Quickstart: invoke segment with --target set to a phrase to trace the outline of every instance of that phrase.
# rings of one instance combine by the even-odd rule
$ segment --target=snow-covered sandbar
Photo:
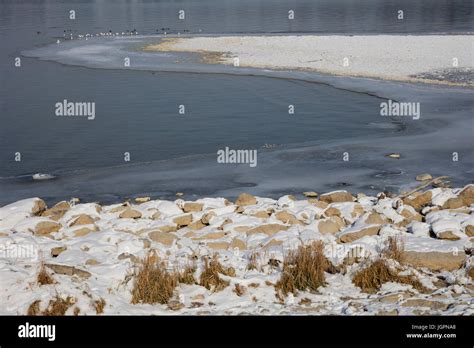
[[[218,63],[258,68],[279,69],[306,70],[337,75],[368,77],[402,81],[447,83],[459,85],[473,85],[472,72],[474,61],[474,35],[418,35],[414,36],[400,35],[338,36],[323,36],[309,35],[293,36],[279,35],[277,36],[233,36],[168,38],[156,44],[151,44],[144,47],[144,51],[179,52],[197,52],[203,54],[203,61],[214,64]]]

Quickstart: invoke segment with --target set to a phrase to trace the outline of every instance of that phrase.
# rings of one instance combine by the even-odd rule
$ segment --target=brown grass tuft
[[[229,285],[229,282],[220,278],[218,273],[230,276],[235,276],[235,270],[231,267],[225,268],[219,263],[216,253],[210,261],[206,258],[204,258],[204,269],[201,274],[200,279],[200,285],[206,288],[215,292],[219,291],[223,289]]]
[[[96,309],[96,314],[102,314],[104,312],[105,304],[106,306],[106,301],[102,298],[99,299],[101,300],[95,300],[93,304],[95,311]]]
[[[192,265],[187,265],[182,272],[177,272],[178,274],[178,282],[180,283],[192,285],[196,283],[196,279],[195,279],[194,275],[196,271],[196,267],[193,263]]]
[[[251,255],[250,254],[249,261],[247,265],[247,270],[251,271],[252,270],[259,270],[259,262],[258,264],[259,253],[255,252],[254,251]]]
[[[27,313],[27,315],[32,316],[36,316],[41,314],[40,308],[39,306],[41,302],[40,300],[34,300],[36,301],[32,302],[28,308]]]
[[[386,248],[382,251],[382,255],[388,258],[390,258],[400,263],[400,264],[403,263],[404,259],[404,254],[405,252],[404,247],[405,247],[403,239],[400,237],[396,237],[390,236],[388,240],[388,244]]]
[[[56,295],[56,297],[50,301],[47,309],[42,312],[42,315],[47,316],[64,316],[67,311],[73,304],[74,303],[73,298],[68,296],[65,300],[58,295]]]
[[[37,281],[40,286],[43,285],[47,285],[54,284],[55,282],[53,278],[49,274],[46,270],[44,263],[41,263],[39,272],[37,276]]]
[[[367,293],[376,293],[385,282],[396,282],[411,285],[416,289],[420,291],[426,291],[426,290],[417,278],[411,275],[405,276],[401,276],[395,271],[391,270],[386,261],[387,260],[379,259],[369,265],[369,266],[362,269],[356,273],[353,279],[353,283]]]
[[[233,290],[234,293],[236,293],[236,295],[240,297],[241,296],[245,294],[246,290],[245,286],[243,286],[237,283],[236,285],[235,283],[235,288]]]
[[[321,286],[325,286],[325,271],[333,268],[331,262],[324,256],[323,251],[324,245],[320,240],[309,245],[302,245],[296,250],[290,251],[283,261],[283,269],[281,277],[275,286],[276,289],[282,292],[285,296],[289,293],[296,294],[297,290],[304,291],[306,290],[315,291]]]
[[[173,295],[174,290],[178,283],[178,276],[174,273],[170,273],[167,271],[164,263],[158,261],[154,255],[150,254],[140,261],[138,272],[135,274],[132,292],[132,304],[143,303],[147,303],[151,304],[155,303],[166,304],[170,300]]]

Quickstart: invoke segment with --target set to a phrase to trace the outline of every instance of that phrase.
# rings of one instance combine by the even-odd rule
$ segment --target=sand
[[[205,63],[221,63],[233,65],[237,57],[239,67],[248,67],[278,69],[305,70],[344,76],[359,76],[403,81],[430,80],[465,85],[472,85],[472,78],[465,79],[465,75],[472,75],[474,60],[474,35],[421,35],[417,36],[395,35],[349,36],[325,36],[304,35],[300,36],[235,36],[172,38],[144,47],[145,51],[201,52]]]

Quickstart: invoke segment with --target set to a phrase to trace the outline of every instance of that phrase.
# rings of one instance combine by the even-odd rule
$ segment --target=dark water
[[[181,173],[179,182],[170,183],[176,175],[166,175],[159,170],[173,172],[180,166],[174,162],[167,162],[149,169],[146,177],[134,177],[134,181],[117,179],[134,165],[200,154],[211,154],[225,146],[255,149],[265,144],[326,143],[340,139],[377,138],[398,134],[401,130],[407,134],[415,133],[418,125],[410,123],[402,128],[378,117],[380,99],[366,94],[337,89],[326,85],[295,80],[261,77],[176,73],[102,70],[70,66],[23,57],[21,69],[13,65],[15,57],[20,57],[22,51],[49,44],[69,33],[136,30],[141,34],[161,33],[163,27],[170,33],[187,30],[191,33],[277,33],[294,32],[331,33],[457,33],[474,31],[474,1],[398,1],[376,0],[358,1],[346,0],[306,1],[258,0],[144,1],[13,1],[0,1],[0,126],[0,204],[36,195],[54,200],[76,195],[94,199],[114,199],[138,193],[150,194],[187,189],[206,194],[241,186],[263,186],[283,171],[278,165],[268,168],[266,174],[240,181],[231,176],[234,171],[224,172],[210,181],[192,184],[194,171],[203,169],[188,165],[186,175]],[[96,102],[96,120],[64,119],[54,116],[54,103],[64,100]],[[60,175],[60,180],[45,183],[33,182],[25,175],[42,172]],[[100,178],[116,175],[109,186],[98,179],[99,168],[112,168],[100,173]],[[279,179],[276,185],[283,190],[298,178]],[[296,116],[288,116],[288,104],[296,104]],[[178,10],[186,10],[186,21],[178,21]],[[123,160],[123,152],[130,152],[132,161],[127,165]],[[288,9],[294,9],[296,20],[287,20]],[[319,178],[306,183],[313,187],[324,183]],[[186,115],[178,115],[179,104],[186,105]],[[22,162],[14,162],[14,152],[21,152]],[[76,20],[70,20],[67,13],[72,9],[76,11]],[[403,10],[405,18],[402,22],[396,18],[398,10]],[[218,172],[210,166],[209,174]],[[160,184],[154,185],[153,175]],[[204,170],[199,177],[207,176]]]

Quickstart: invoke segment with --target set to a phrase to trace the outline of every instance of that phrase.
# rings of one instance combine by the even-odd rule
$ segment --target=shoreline
[[[239,58],[238,67],[280,70],[289,70],[313,72],[344,77],[361,77],[412,83],[423,83],[465,87],[474,87],[474,82],[470,77],[474,67],[472,54],[463,48],[467,45],[473,45],[474,36],[470,35],[370,35],[342,36],[334,35],[320,36],[312,35],[290,36],[283,35],[273,36],[254,36],[181,37],[165,38],[159,44],[149,44],[141,48],[145,52],[176,52],[197,53],[201,55],[201,62],[205,64],[214,64],[235,65],[234,59]],[[460,74],[456,77],[447,76],[453,71]],[[453,59],[457,59],[458,68],[453,68]],[[382,49],[393,45],[398,50]],[[453,80],[467,78],[467,82]]]
[[[18,315],[47,313],[49,300],[65,299],[71,303],[59,315],[137,314],[234,315],[244,314],[381,315],[472,315],[474,260],[471,252],[474,244],[474,184],[459,188],[428,187],[432,181],[424,181],[428,186],[401,196],[353,194],[343,190],[324,193],[306,192],[304,200],[287,195],[275,200],[243,193],[233,202],[223,198],[205,198],[192,201],[179,197],[174,201],[152,200],[148,197],[111,205],[62,201],[49,208],[40,198],[25,199],[0,208],[0,242],[3,254],[0,265],[5,300],[0,306],[0,313]],[[286,258],[291,252],[305,247],[318,247],[329,266],[323,274],[326,284],[318,286],[318,291],[300,290],[287,294],[279,288]],[[136,275],[147,258],[164,262],[163,271],[170,273],[188,269],[187,278],[173,285],[173,292],[165,302],[137,303],[134,293]],[[358,283],[357,276],[381,260],[393,273],[393,278],[374,288],[365,288]],[[202,273],[206,271],[207,260],[216,258],[223,267],[216,284],[203,283]],[[104,303],[97,311],[97,302]]]

